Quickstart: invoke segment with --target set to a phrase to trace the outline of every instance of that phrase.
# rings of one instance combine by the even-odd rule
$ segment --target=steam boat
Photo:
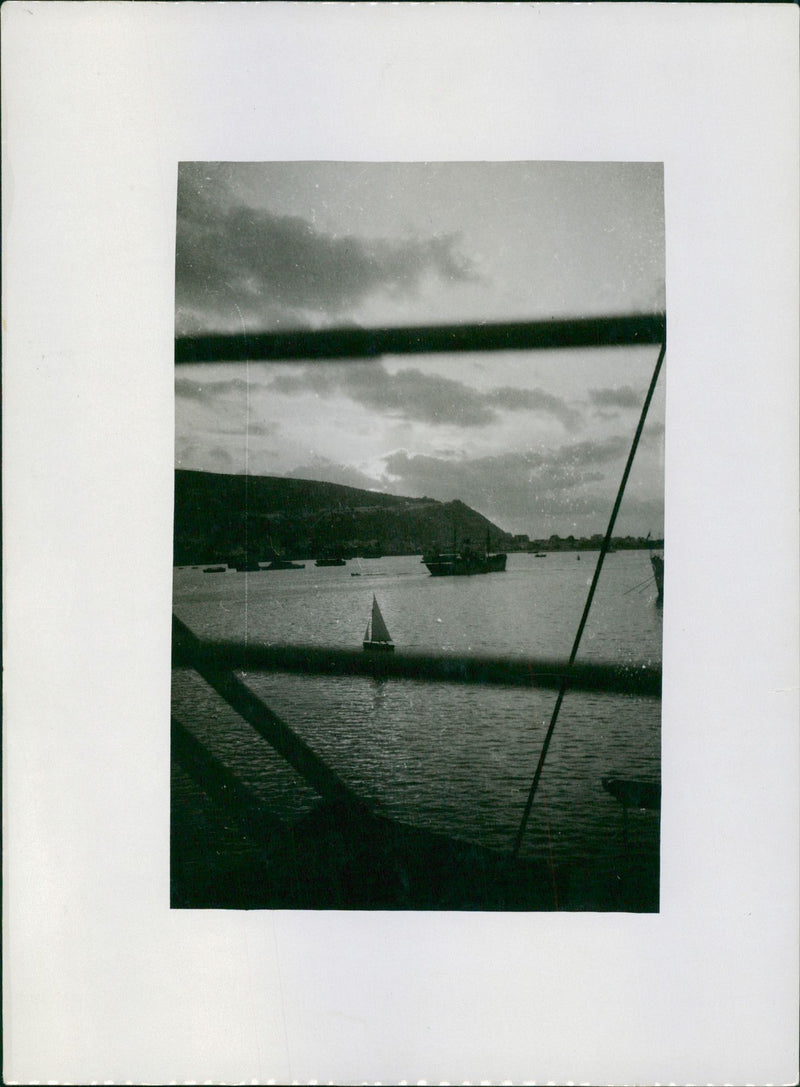
[[[496,572],[505,572],[507,557],[505,553],[492,553],[489,548],[489,537],[487,532],[486,548],[482,551],[473,548],[469,540],[465,541],[460,550],[454,548],[450,551],[433,553],[423,556],[422,560],[432,576],[466,576]]]

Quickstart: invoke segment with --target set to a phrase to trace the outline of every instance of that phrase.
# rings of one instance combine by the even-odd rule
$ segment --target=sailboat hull
[[[362,642],[364,651],[379,652],[393,652],[395,647],[392,643],[388,642],[366,640]]]

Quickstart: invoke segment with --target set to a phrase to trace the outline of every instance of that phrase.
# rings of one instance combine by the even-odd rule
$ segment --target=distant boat
[[[647,538],[651,565],[657,590],[657,603],[662,603],[664,591],[664,559],[663,554],[657,553],[654,549],[656,545],[650,537],[650,533],[648,531]]]
[[[663,556],[655,553],[651,553],[650,558],[652,568],[657,589],[657,599],[659,602],[663,601],[664,591],[664,560]]]
[[[394,650],[394,645],[380,610],[374,593],[373,598],[371,615],[368,621],[363,642],[363,649],[367,651],[390,652]]]
[[[346,561],[342,556],[329,557],[321,556],[315,560],[315,565],[318,567],[325,567],[342,566],[346,565]]]
[[[487,532],[487,541],[485,550],[479,551],[472,548],[468,541],[458,551],[454,545],[452,551],[431,553],[422,559],[432,576],[466,576],[496,572],[505,572],[507,557],[506,553],[491,553],[489,549],[489,538]]]
[[[212,566],[204,568],[203,573],[223,573],[227,571],[227,566],[221,565],[217,566]],[[194,569],[198,569],[195,566]]]
[[[547,557],[547,553],[545,552],[536,552],[535,555],[536,558],[543,558]]]
[[[267,539],[269,544],[268,555],[271,561],[266,565],[259,565],[259,569],[265,571],[276,571],[304,569],[305,564],[299,563],[295,563],[284,557],[282,550],[276,544],[272,537],[268,535]]]

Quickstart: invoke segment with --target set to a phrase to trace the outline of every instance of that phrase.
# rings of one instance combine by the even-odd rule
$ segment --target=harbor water
[[[556,697],[555,690],[352,677],[239,673],[252,690],[377,811],[402,822],[502,852],[511,850]],[[308,561],[302,570],[206,573],[200,568],[177,568],[174,573],[174,613],[199,637],[252,643],[360,647],[374,594],[398,650],[566,659],[570,652],[597,559],[597,552],[549,552],[545,558],[526,553],[510,553],[506,572],[472,577],[432,578],[418,556],[352,560],[343,567],[318,567]],[[557,863],[618,857],[622,849],[657,858],[659,846],[659,812],[624,810],[601,786],[604,776],[660,781],[660,699],[567,690],[520,854]],[[278,818],[289,823],[315,808],[319,797],[193,672],[180,669],[173,672],[173,715]],[[647,551],[620,551],[607,556],[577,659],[660,664],[662,620]],[[179,767],[173,767],[173,810],[199,802],[195,786]],[[208,849],[246,853],[248,842],[221,823]]]

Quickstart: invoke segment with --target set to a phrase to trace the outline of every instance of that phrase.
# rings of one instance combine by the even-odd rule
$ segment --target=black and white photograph
[[[2,5],[3,782],[3,1082],[14,1083],[750,1084],[769,1087],[798,1082],[800,554],[798,6],[779,3],[115,3],[9,0]]]
[[[664,590],[664,364],[666,347],[663,166],[659,163],[191,163],[180,163],[177,193],[171,876],[172,906],[243,908],[658,911],[662,636]]]

